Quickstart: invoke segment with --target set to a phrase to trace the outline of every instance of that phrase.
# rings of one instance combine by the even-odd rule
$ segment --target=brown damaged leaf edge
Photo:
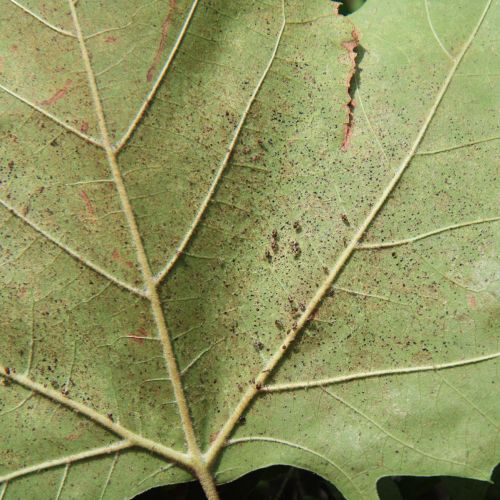
[[[351,41],[343,42],[342,46],[348,51],[348,55],[351,68],[348,75],[346,82],[347,91],[349,99],[345,106],[347,113],[347,117],[344,126],[344,133],[341,147],[342,151],[347,151],[350,146],[351,137],[354,125],[354,112],[356,105],[356,103],[353,97],[354,91],[354,78],[357,70],[356,65],[357,50],[360,44],[360,34],[355,27],[351,33],[352,37]]]

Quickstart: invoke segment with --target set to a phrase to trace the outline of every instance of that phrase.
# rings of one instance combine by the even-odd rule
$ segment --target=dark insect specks
[[[278,249],[278,233],[276,229],[273,229],[271,235],[271,248],[274,253],[276,253]]]
[[[262,351],[264,348],[265,347],[263,343],[259,341],[258,341],[254,343],[254,346],[257,351]]]
[[[296,241],[292,241],[290,245],[290,248],[293,255],[297,258],[301,253],[301,249],[299,243]]]
[[[346,226],[350,227],[350,222],[346,214],[345,213],[341,213],[341,218],[343,222]]]
[[[265,251],[264,257],[269,263],[272,262],[273,257],[272,253],[276,254],[278,250],[278,233],[277,229],[273,229],[271,233],[270,241],[271,251],[267,248]]]

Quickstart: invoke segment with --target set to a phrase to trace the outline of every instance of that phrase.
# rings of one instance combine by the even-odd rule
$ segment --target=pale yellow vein
[[[194,0],[176,41],[168,57],[154,83],[144,102],[122,137],[114,147],[114,151],[117,153],[123,148],[137,127],[151,103],[171,64],[184,38],[196,10],[199,0]]]
[[[247,437],[239,438],[228,440],[224,447],[231,446],[242,443],[257,442],[265,442],[285,445],[302,451],[311,454],[324,461],[335,468],[343,474],[357,491],[361,493],[358,487],[354,482],[349,474],[341,467],[326,456],[300,444],[281,439],[263,436],[251,436]]]
[[[107,476],[102,490],[100,496],[100,500],[102,500],[103,499],[115,468],[119,457],[119,451],[117,451],[114,455],[109,471]]]
[[[66,396],[60,392],[35,381],[24,375],[15,373],[13,369],[0,365],[0,376],[16,383],[67,408],[71,409],[111,432],[125,439],[129,444],[129,446],[135,446],[143,448],[163,457],[188,467],[191,465],[188,455],[175,450],[137,434],[117,423],[113,422],[110,418],[83,404]]]
[[[435,29],[431,18],[430,11],[428,3],[428,0],[424,0],[424,4],[428,23],[431,30],[436,40],[443,51],[450,60],[454,60],[452,56],[448,50],[444,45]]]
[[[268,74],[275,59],[282,37],[286,23],[283,11],[283,20],[273,49],[269,60],[249,99],[238,124],[234,130],[231,141],[228,146],[224,157],[209,188],[207,193],[200,206],[191,224],[176,250],[174,254],[161,271],[157,275],[155,279],[157,283],[161,283],[164,278],[168,275],[191,241],[198,226],[205,214],[209,205],[213,198],[228,164],[238,140],[251,108]]]
[[[28,218],[19,210],[0,198],[0,205],[2,206],[25,223],[35,231],[54,244],[85,266],[104,277],[116,285],[133,293],[142,297],[146,296],[143,291],[121,280],[110,273],[103,268],[72,248],[53,236],[38,224]]]
[[[478,139],[464,143],[454,145],[446,147],[430,150],[418,151],[415,156],[421,156],[434,155],[456,150],[473,146],[489,142],[500,140],[500,136],[492,136],[481,139]],[[483,77],[485,75],[480,75]]]
[[[102,144],[96,139],[82,132],[78,129],[72,126],[33,102],[10,89],[4,85],[0,83],[0,89],[4,90],[8,94],[42,114],[53,121],[55,123],[63,127],[67,130],[73,133],[86,141],[99,147],[102,147]]]
[[[134,213],[116,157],[116,151],[111,144],[104,113],[90,57],[73,0],[68,0],[71,15],[78,40],[83,63],[86,72],[104,148],[123,210],[136,251],[137,259],[141,268],[148,297],[150,301],[152,314],[156,324],[161,341],[167,369],[174,393],[188,449],[188,457],[189,467],[196,475],[208,497],[216,500],[218,496],[214,480],[204,462],[198,445],[181,379],[181,375],[174,352],[160,299],[145,250]]]
[[[421,455],[432,460],[439,461],[461,466],[480,473],[481,471],[467,464],[446,458],[437,456],[420,449],[411,443],[402,439],[382,426],[372,418],[358,408],[332,392],[324,388],[323,391],[336,400],[340,402],[372,424],[383,433],[390,438],[404,446]]]
[[[26,7],[16,0],[8,0],[13,4],[38,21],[47,27],[56,32],[65,36],[70,36],[68,37],[76,38],[75,34],[71,32],[61,28],[51,23],[38,14],[31,10]]]
[[[65,467],[63,472],[58,490],[55,497],[55,500],[59,500],[60,499],[63,488],[66,481],[70,465],[69,461]]]
[[[0,476],[0,482],[5,482],[15,478],[24,476],[63,465],[69,464],[87,459],[114,453],[119,450],[131,447],[133,444],[126,440],[123,440],[109,445],[80,452],[55,459],[45,461],[37,464],[22,468]]]
[[[500,356],[500,352],[485,355],[467,359],[427,365],[421,365],[397,368],[391,368],[353,373],[320,379],[268,385],[262,388],[262,392],[274,392],[314,388],[343,383],[358,380],[415,373],[426,372],[436,372],[442,370],[455,368],[463,366],[471,365],[495,359]]]
[[[482,224],[489,222],[499,221],[500,217],[491,217],[489,218],[479,219],[446,226],[415,236],[393,241],[368,243],[362,243],[357,246],[357,249],[379,249],[404,245],[410,243],[424,239],[434,235],[464,227]]]

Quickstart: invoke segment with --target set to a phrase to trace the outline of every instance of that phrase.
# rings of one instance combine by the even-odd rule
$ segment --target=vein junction
[[[198,446],[188,406],[181,379],[181,375],[174,352],[169,332],[166,323],[155,280],[154,280],[135,217],[117,160],[116,155],[111,143],[93,69],[79,21],[74,0],[68,0],[69,6],[80,48],[82,59],[87,76],[103,144],[114,181],[136,251],[136,255],[143,275],[147,295],[151,303],[151,309],[161,341],[167,370],[173,389],[182,424],[190,458],[190,467],[195,473],[208,496],[215,498],[217,495],[214,481],[202,459],[200,450]]]
[[[487,4],[475,29],[453,63],[449,73],[409,152],[353,237],[330,270],[328,275],[309,303],[293,329],[289,331],[285,339],[257,376],[205,454],[199,449],[181,379],[181,375],[174,352],[158,292],[159,283],[166,277],[178,257],[156,277],[152,273],[119,165],[117,155],[130,137],[152,99],[187,29],[196,9],[197,1],[193,3],[177,43],[146,102],[124,136],[116,146],[111,143],[91,61],[80,25],[74,0],[68,0],[75,33],[49,26],[64,35],[77,38],[93,101],[101,137],[97,139],[84,135],[21,96],[2,86],[3,90],[82,138],[104,150],[127,223],[144,279],[144,290],[139,290],[116,279],[24,218],[35,230],[95,271],[112,281],[149,300],[162,345],[166,368],[173,387],[180,414],[188,451],[183,453],[150,440],[127,429],[88,407],[34,381],[25,376],[13,373],[8,367],[0,366],[0,375],[30,390],[83,415],[123,439],[108,445],[21,469],[0,477],[1,483],[29,473],[119,451],[131,447],[140,447],[189,469],[198,477],[209,498],[217,498],[214,480],[209,470],[225,446],[248,440],[265,440],[265,438],[246,438],[228,441],[230,436],[244,412],[261,391],[270,392],[319,386],[363,378],[413,372],[438,370],[496,359],[498,353],[456,362],[365,373],[316,381],[283,385],[266,386],[265,382],[287,352],[318,306],[356,250],[403,244],[459,227],[497,220],[498,217],[458,224],[426,233],[422,235],[394,242],[374,244],[361,244],[362,237],[398,183],[417,151],[458,67],[481,25],[491,4],[491,0]],[[249,109],[265,78],[275,56],[286,23],[283,8],[283,21],[271,59],[252,96],[209,192],[194,221],[178,254],[187,246],[219,182],[239,135]],[[6,208],[19,217],[15,209],[2,202]]]

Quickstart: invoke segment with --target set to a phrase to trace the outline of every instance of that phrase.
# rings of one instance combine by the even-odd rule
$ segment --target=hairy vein
[[[295,325],[289,331],[279,347],[257,375],[254,383],[249,386],[227,420],[218,433],[205,455],[208,464],[212,464],[245,411],[263,387],[270,374],[274,371],[297,337],[299,333],[308,322],[319,305],[334,283],[355,250],[364,234],[381,209],[407,169],[423,139],[429,126],[432,121],[455,74],[457,69],[481,26],[493,0],[488,1],[474,29],[453,63],[410,149],[384,190],[373,206],[368,214],[329,272],[323,284],[319,287]]]
[[[38,21],[47,27],[60,34],[74,38],[76,38],[75,34],[69,31],[63,29],[51,23],[42,17],[38,14],[32,11],[26,7],[16,0],[8,0],[13,4]]]
[[[348,473],[337,464],[327,457],[326,456],[300,444],[281,439],[263,436],[251,436],[247,437],[239,438],[229,440],[224,447],[232,446],[237,444],[253,442],[266,442],[280,444],[297,449],[317,457],[331,465],[342,473],[360,494],[361,492]]]
[[[139,110],[121,139],[117,143],[114,148],[115,152],[118,153],[125,145],[137,127],[151,103],[173,60],[184,38],[196,10],[199,0],[194,0],[189,12],[179,34],[179,35],[171,51],[167,60],[163,66],[155,82]]]
[[[320,387],[348,382],[356,380],[398,375],[423,372],[437,371],[475,364],[498,358],[500,356],[500,352],[467,359],[428,365],[421,365],[409,367],[393,368],[354,373],[321,379],[269,385],[262,388],[262,392],[275,392]]]
[[[428,237],[459,228],[476,225],[500,220],[500,217],[491,217],[489,218],[479,219],[462,223],[455,224],[447,226],[411,237],[403,239],[386,242],[380,242],[359,244],[357,248],[360,249],[378,249],[399,246],[414,242],[420,240],[428,238]]]
[[[66,122],[60,119],[35,103],[24,97],[0,83],[0,88],[8,94],[42,114],[51,120],[58,125],[75,134],[86,141],[99,147],[102,147],[102,144],[96,139],[82,132],[78,129],[72,126]]]
[[[142,297],[145,296],[144,292],[135,287],[130,284],[123,281],[113,275],[81,254],[53,236],[39,225],[28,218],[17,209],[0,198],[0,204],[11,213],[20,219],[36,232],[57,246],[80,263],[102,276],[116,285],[133,293]]]
[[[156,281],[159,283],[166,277],[183,253],[186,248],[189,244],[209,205],[215,193],[228,164],[235,147],[237,143],[242,129],[246,121],[249,112],[262,86],[275,59],[285,27],[285,18],[283,14],[283,20],[270,58],[244,110],[240,120],[233,133],[232,139],[228,146],[224,157],[205,197],[198,211],[187,232],[172,257],[161,271],[157,274]]]
[[[123,426],[113,421],[108,417],[103,415],[97,411],[84,404],[74,400],[55,390],[33,380],[27,376],[15,373],[13,369],[0,365],[0,376],[18,384],[38,394],[80,414],[109,431],[123,438],[133,446],[141,447],[163,457],[177,462],[185,466],[189,466],[190,462],[185,454],[153,441],[129,430]]]
[[[493,141],[500,140],[500,136],[493,136],[479,139],[465,143],[450,146],[438,149],[425,151],[418,151],[415,156],[422,156],[439,154],[455,150],[469,147],[489,142]]]
[[[13,471],[2,476],[0,476],[0,483],[5,482],[20,477],[61,466],[88,459],[105,455],[111,454],[124,449],[129,448],[134,445],[127,440],[122,440],[109,445],[80,452],[55,459],[49,460]],[[68,470],[66,468],[60,484],[59,490],[61,490]]]
[[[190,467],[195,473],[208,496],[214,499],[218,497],[214,482],[202,458],[195,434],[181,378],[180,372],[167,326],[159,295],[138,227],[135,215],[132,207],[109,135],[95,76],[73,0],[68,0],[72,18],[79,44],[84,67],[86,72],[105,151],[122,207],[136,251],[136,256],[142,271],[145,286],[163,349],[166,367],[170,379],[177,404],[188,449],[188,454]]]

